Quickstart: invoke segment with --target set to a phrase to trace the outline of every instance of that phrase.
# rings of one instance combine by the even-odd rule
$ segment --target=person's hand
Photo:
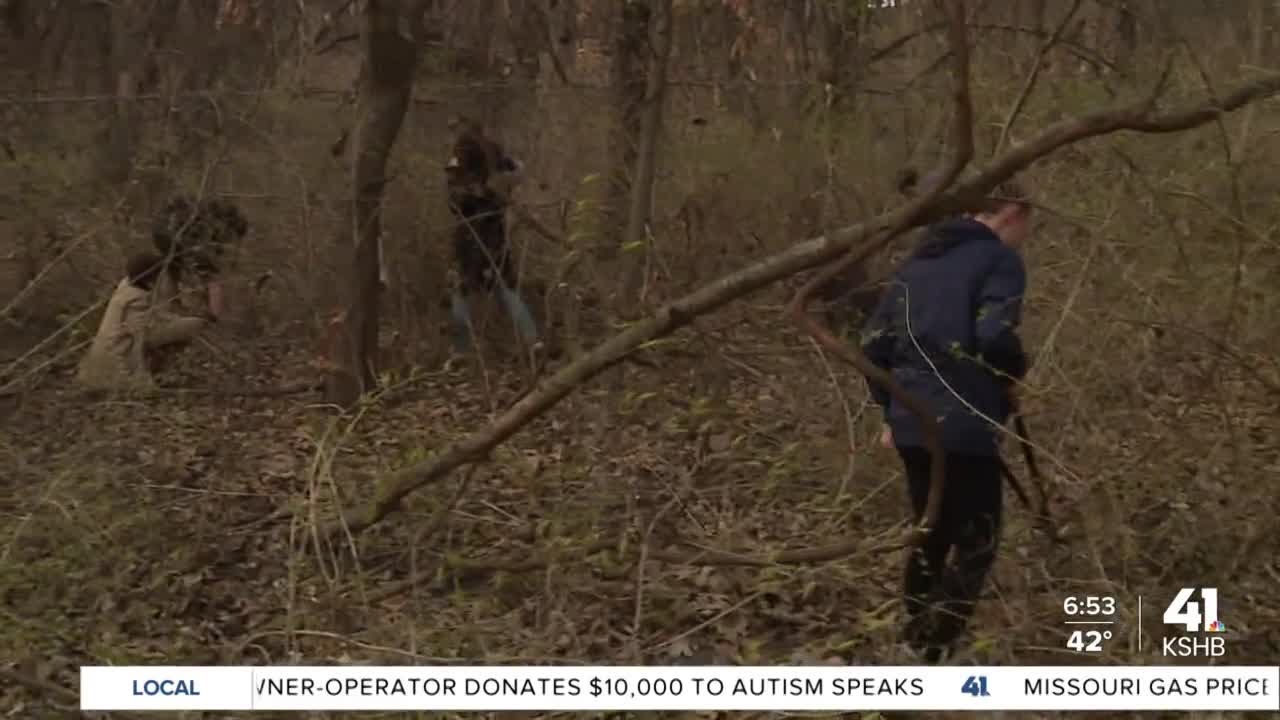
[[[221,281],[214,280],[207,283],[207,305],[208,315],[214,318],[220,318],[224,315],[225,303],[224,289]]]
[[[889,427],[887,425],[883,427],[879,440],[881,447],[888,449],[894,449],[892,433]]]

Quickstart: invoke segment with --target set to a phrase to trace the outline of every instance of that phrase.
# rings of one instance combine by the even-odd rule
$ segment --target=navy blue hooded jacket
[[[1025,267],[1020,255],[984,224],[969,218],[952,218],[931,227],[922,242],[890,280],[863,332],[862,351],[871,362],[893,375],[902,388],[924,403],[938,418],[944,451],[964,454],[993,455],[998,454],[998,429],[967,407],[956,395],[1002,426],[1011,411],[1008,390],[1012,378],[1021,379],[1027,371],[1027,359],[1017,332],[1026,284]],[[922,429],[908,408],[891,399],[887,391],[868,377],[872,397],[881,405],[898,447],[924,447]]]

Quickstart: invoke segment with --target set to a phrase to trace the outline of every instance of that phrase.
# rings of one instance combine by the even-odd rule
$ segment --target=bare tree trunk
[[[1138,45],[1138,24],[1134,9],[1129,2],[1122,0],[1116,7],[1114,11],[1115,15],[1113,30],[1116,40],[1116,50],[1115,59],[1118,65],[1127,71],[1132,64]]]
[[[809,43],[810,21],[812,9],[809,0],[797,1],[783,5],[782,30],[780,34],[780,40],[786,72],[782,80],[810,80],[811,60]],[[804,86],[799,84],[791,85],[784,82],[779,84],[779,94],[783,108],[791,108],[799,106],[804,100]]]
[[[375,363],[378,344],[379,301],[379,259],[380,213],[388,160],[408,107],[418,58],[424,8],[421,0],[366,0],[361,18],[361,36],[364,67],[361,76],[358,125],[354,134],[352,226],[354,238],[343,233],[339,242],[352,250],[345,305],[340,321],[334,365],[326,382],[326,400],[343,407],[351,407],[375,382]],[[412,36],[407,36],[401,28],[412,27]]]
[[[550,18],[541,5],[542,0],[507,0],[503,7],[506,31],[514,59],[513,75],[517,78],[520,89],[530,88],[538,79],[541,63],[541,56],[547,45]]]
[[[577,10],[575,0],[529,0],[539,3],[536,21],[539,23],[538,31],[541,35],[541,50],[538,57],[539,69],[538,74],[541,85],[548,88],[552,86],[556,77],[562,80],[570,79],[575,68],[578,42],[576,22]]]
[[[609,198],[606,204],[606,229],[610,230],[625,226],[624,208],[631,193],[632,181],[631,172],[635,168],[638,155],[638,141],[641,134],[641,111],[644,102],[646,87],[645,61],[647,44],[646,40],[651,12],[648,0],[625,0],[620,7],[620,15],[611,70],[611,81],[615,94],[614,119],[609,140],[613,166],[609,187]],[[604,250],[607,257],[615,257],[619,246],[611,242]]]
[[[144,124],[141,120],[135,96],[155,90],[159,86],[161,73],[156,55],[163,56],[159,51],[169,42],[178,21],[178,5],[174,2],[159,2],[150,8],[150,14],[140,14],[133,5],[121,4],[106,9],[103,19],[111,24],[102,31],[111,35],[111,55],[102,63],[103,83],[111,81],[116,98],[114,113],[105,123],[105,140],[99,147],[100,174],[103,180],[110,183],[120,183],[134,175],[134,157],[144,138]]]
[[[855,61],[861,37],[862,12],[849,4],[830,4],[819,7],[818,14],[823,46],[823,65],[819,80],[830,86],[831,96],[815,100],[811,107],[815,110],[843,110],[847,99],[857,81],[859,70]]]
[[[642,119],[640,141],[632,190],[630,207],[623,246],[637,250],[634,260],[627,263],[621,297],[627,302],[637,299],[644,280],[647,252],[639,253],[640,249],[648,247],[646,230],[651,214],[658,139],[661,130],[667,81],[666,76],[672,46],[673,14],[673,0],[660,0],[654,22],[655,48],[650,58]]]
[[[577,50],[579,45],[580,31],[578,24],[578,0],[552,0],[555,10],[553,28],[555,32],[553,38],[558,49],[558,53],[566,70],[573,70],[577,62]]]

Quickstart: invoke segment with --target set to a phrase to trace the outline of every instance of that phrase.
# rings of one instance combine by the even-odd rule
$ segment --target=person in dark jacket
[[[456,352],[466,352],[470,346],[470,309],[468,298],[483,292],[495,291],[510,315],[518,333],[528,347],[537,343],[537,330],[532,314],[517,290],[517,279],[508,244],[505,216],[513,192],[523,179],[523,166],[494,141],[485,137],[479,124],[470,119],[458,119],[453,124],[459,132],[452,155],[446,166],[446,183],[449,207],[456,220],[454,231],[454,249],[461,282],[451,295],[451,319],[453,342]]]
[[[1019,249],[1028,234],[1031,208],[1021,188],[1011,182],[1000,187],[972,213],[949,218],[934,225],[888,283],[864,329],[862,349],[869,361],[892,375],[902,388],[925,404],[938,421],[945,460],[946,482],[940,518],[921,546],[909,556],[904,585],[904,599],[908,616],[905,639],[930,662],[936,662],[965,628],[994,559],[1000,530],[1002,482],[998,435],[1013,408],[1012,384],[1025,376],[1028,361],[1018,334],[1027,275]],[[882,443],[896,448],[905,467],[915,521],[923,519],[928,495],[931,459],[921,426],[909,409],[891,398],[887,390],[868,378],[871,394],[883,410],[886,428]],[[946,567],[947,554],[954,546],[958,552],[954,566]]]

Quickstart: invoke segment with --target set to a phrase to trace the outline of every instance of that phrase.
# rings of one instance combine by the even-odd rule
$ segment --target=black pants
[[[939,520],[920,547],[910,553],[905,574],[904,599],[908,615],[907,639],[916,647],[924,650],[931,661],[936,661],[944,648],[964,631],[996,556],[1000,530],[1002,502],[1002,479],[1000,462],[997,457],[948,453],[945,464],[946,482]],[[904,447],[898,449],[905,466],[914,518],[919,523],[925,514],[930,482],[931,457],[925,448]],[[948,567],[947,555],[954,546],[956,553],[955,562]]]

